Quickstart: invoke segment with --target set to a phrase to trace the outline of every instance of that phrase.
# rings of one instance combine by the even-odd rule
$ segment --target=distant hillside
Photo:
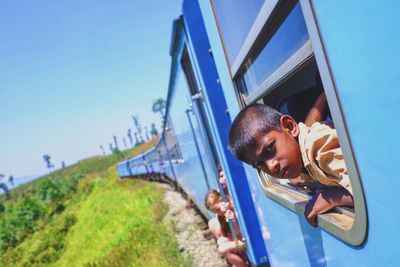
[[[116,164],[120,161],[138,154],[154,145],[155,140],[136,148],[122,152],[118,152],[106,157],[98,156],[83,160],[77,164],[50,174],[20,186],[11,192],[9,200],[4,196],[0,196],[0,266],[185,266],[185,260],[181,258],[178,247],[170,226],[163,224],[161,219],[167,210],[161,201],[164,192],[152,184],[141,180],[122,180],[117,177]]]

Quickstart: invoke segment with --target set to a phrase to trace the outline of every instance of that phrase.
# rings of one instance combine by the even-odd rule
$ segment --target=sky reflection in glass
[[[306,43],[309,38],[302,11],[299,3],[298,2],[285,20],[265,46],[256,59],[248,59],[247,65],[249,66],[243,77],[246,85],[247,91],[249,93],[253,92],[257,87],[300,48]]]

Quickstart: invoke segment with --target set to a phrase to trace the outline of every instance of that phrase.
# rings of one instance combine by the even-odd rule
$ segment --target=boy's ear
[[[298,136],[300,131],[298,125],[294,119],[291,116],[287,115],[282,115],[280,119],[281,128],[285,131],[289,132],[293,137],[297,137]]]

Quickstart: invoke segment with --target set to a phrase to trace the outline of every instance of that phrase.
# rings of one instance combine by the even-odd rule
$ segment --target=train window
[[[168,115],[165,123],[166,127],[165,136],[166,144],[168,144],[164,153],[163,153],[166,160],[168,159],[168,153],[171,158],[171,159],[178,160],[183,160],[183,157],[181,149],[175,133],[175,129],[172,121],[169,115]]]
[[[240,49],[244,42],[251,27],[256,19],[262,5],[264,4],[265,0],[254,0],[250,1],[236,0],[214,0],[212,3],[217,16],[225,47],[226,53],[231,64],[238,54]]]
[[[352,245],[360,245],[364,241],[367,227],[367,221],[365,203],[362,188],[342,114],[329,71],[325,71],[321,79],[319,66],[328,69],[325,62],[315,57],[311,42],[321,42],[309,33],[309,23],[305,20],[302,8],[297,1],[279,1],[260,32],[251,45],[246,56],[230,70],[238,92],[240,102],[244,105],[256,102],[264,103],[292,116],[298,122],[303,122],[316,99],[324,92],[328,97],[328,107],[322,120],[336,128],[353,189],[354,197],[354,208],[338,208],[325,214],[318,216],[318,225],[324,229]],[[277,179],[262,172],[259,172],[260,181],[266,195],[288,208],[302,215],[306,204],[313,194],[313,188],[295,185],[295,182],[283,179]],[[333,85],[325,88],[322,84],[327,85]]]
[[[207,148],[208,156],[216,176],[217,176],[216,168],[217,164],[217,154],[214,142],[213,141],[211,129],[206,115],[207,113],[203,101],[203,93],[197,84],[195,77],[193,66],[190,58],[186,47],[182,55],[181,62],[182,68],[184,72],[192,98],[192,103],[198,117],[199,123],[202,127],[203,132],[202,134],[206,144]]]
[[[291,115],[298,122],[304,122],[307,115],[316,98],[325,90],[320,82],[318,70],[314,57],[312,58],[302,66],[288,78],[283,81],[277,86],[258,98],[257,102],[264,103],[273,107],[279,110],[283,113]],[[354,181],[358,180],[358,174],[353,172],[348,168],[352,185],[354,192],[355,204],[355,208],[337,208],[330,212],[318,217],[319,225],[337,236],[354,245],[359,245],[362,241],[364,236],[360,237],[358,232],[360,228],[365,229],[365,219],[356,221],[356,215],[355,211],[362,213],[366,211],[363,207],[361,212],[359,203],[364,203],[362,192],[360,187],[355,186]],[[296,185],[296,181],[285,179],[278,179],[268,175],[260,171],[259,175],[262,186],[264,190],[269,197],[301,214],[304,212],[305,205],[315,192],[315,188]],[[322,120],[334,127],[334,122],[331,117],[329,107]],[[350,161],[354,161],[351,157],[351,155],[347,155],[347,160],[350,156]],[[316,187],[324,187],[317,183]],[[348,164],[345,156],[346,166]],[[343,149],[344,153],[347,150]],[[341,140],[340,141],[343,148]]]
[[[247,89],[247,94],[250,94],[258,88],[266,78],[272,75],[278,68],[301,48],[309,39],[304,19],[299,4],[297,4],[290,12],[289,14],[269,40],[256,58],[248,58],[245,63],[246,68],[243,77],[244,82]]]

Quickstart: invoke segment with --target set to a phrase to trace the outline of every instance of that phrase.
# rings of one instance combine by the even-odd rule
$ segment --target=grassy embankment
[[[105,157],[95,157],[84,160],[73,166],[56,172],[11,191],[11,199],[5,201],[4,196],[0,198],[0,266],[183,266],[189,264],[188,260],[181,257],[171,226],[165,224],[161,221],[167,209],[162,202],[163,192],[154,184],[138,180],[120,180],[117,175],[116,163],[126,157],[130,157],[141,152],[153,144],[147,143],[135,149]]]

